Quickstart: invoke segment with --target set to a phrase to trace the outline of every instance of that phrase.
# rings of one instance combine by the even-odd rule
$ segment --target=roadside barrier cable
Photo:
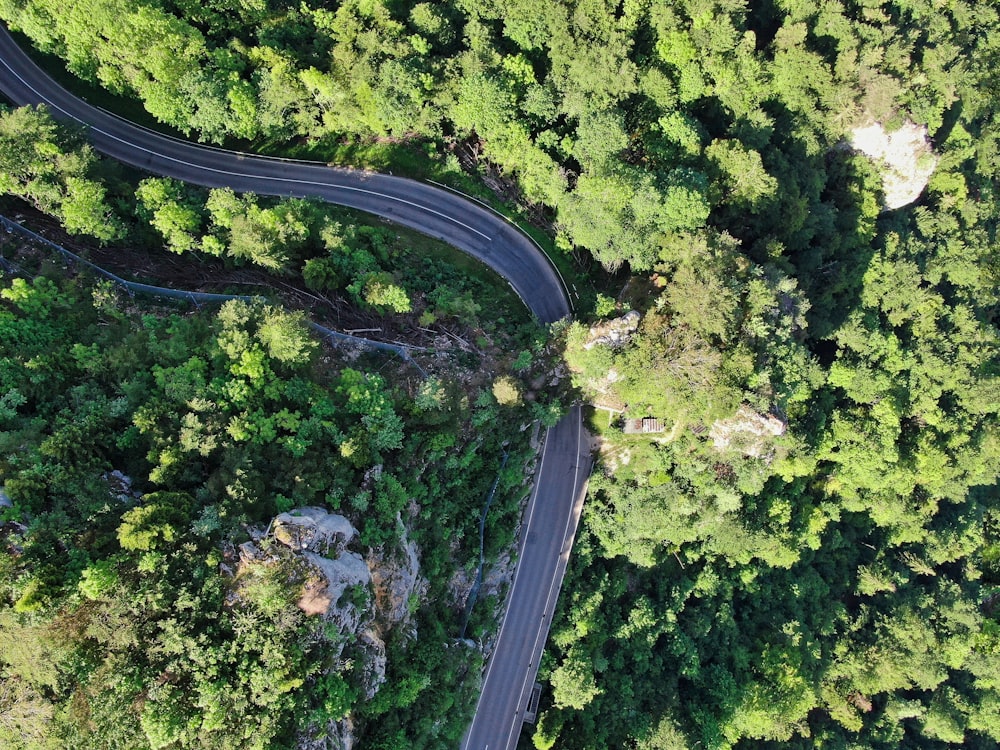
[[[0,215],[0,226],[9,233],[16,232],[59,253],[68,259],[85,266],[97,274],[109,280],[130,292],[183,300],[198,305],[202,303],[221,303],[232,300],[251,302],[262,299],[258,296],[221,294],[172,289],[129,281],[118,276],[75,254],[58,244],[4,216]],[[408,346],[378,341],[333,330],[312,321],[307,321],[310,327],[333,343],[344,343],[370,349],[388,351],[397,354],[404,360],[412,364],[426,377],[426,373],[411,357],[410,351],[429,351],[423,347]],[[0,258],[0,262],[4,267],[11,266],[8,271],[21,271],[18,267],[5,259]]]
[[[473,608],[478,597],[479,590],[482,584],[485,559],[484,554],[484,545],[485,523],[487,515],[495,495],[502,473],[509,457],[509,452],[505,450],[502,461],[495,480],[488,495],[481,513],[479,524],[479,563],[475,580],[467,598],[464,612],[462,629],[459,638],[464,639]]]

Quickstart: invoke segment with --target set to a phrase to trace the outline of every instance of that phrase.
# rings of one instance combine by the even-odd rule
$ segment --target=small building
[[[659,419],[651,417],[636,419],[629,419],[625,420],[623,430],[624,434],[642,434],[659,433],[664,432],[665,428]]]

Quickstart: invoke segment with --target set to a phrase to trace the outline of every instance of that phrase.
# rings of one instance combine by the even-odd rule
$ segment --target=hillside
[[[468,286],[441,294],[430,275],[415,279],[395,268],[390,231],[360,230],[319,215],[308,202],[274,201],[119,173],[31,114],[7,115],[0,187],[59,217],[67,229],[110,243],[141,240],[179,254],[282,274],[347,308],[427,327],[475,318],[463,340],[468,364],[495,338],[515,379],[482,381],[482,402],[455,401],[467,433],[422,421],[421,443],[448,453],[452,433],[474,438],[494,428],[477,410],[525,402],[524,418],[552,419],[570,396],[595,406],[589,425],[603,441],[582,527],[544,663],[540,720],[520,741],[535,748],[994,747],[1000,739],[1000,571],[997,199],[999,16],[992,4],[919,0],[633,0],[387,2],[383,0],[252,2],[0,0],[0,17],[118,107],[144,107],[153,119],[208,142],[444,178],[500,202],[545,236],[579,295],[577,317],[542,333],[512,329]],[[436,735],[439,716],[469,696],[440,696],[422,673],[388,676],[395,703],[367,702],[371,747],[453,747],[458,730]],[[401,468],[385,468],[411,495],[431,490],[406,412],[422,419],[413,393],[396,398],[378,445],[338,424],[345,503],[370,467],[394,450],[421,479],[406,486]],[[8,464],[29,435],[41,452],[62,403],[68,430],[117,401],[116,391],[76,392],[67,377],[58,398],[6,404],[19,426],[2,433]],[[11,387],[21,394],[38,376],[26,333],[2,343],[26,363]],[[3,615],[27,630],[23,582],[8,585]],[[10,320],[27,320],[41,309],[25,286],[4,307]],[[371,531],[360,521],[362,539],[394,535],[391,512]],[[204,472],[183,487],[169,480],[161,490],[197,496]],[[557,394],[548,386],[564,366],[575,392]],[[59,358],[85,368],[89,341]],[[31,152],[16,135],[27,131],[49,147]],[[158,444],[150,466],[170,466],[171,452]],[[422,660],[449,659],[420,637]],[[90,564],[56,545],[72,572]],[[59,681],[38,676],[30,701]],[[563,363],[548,362],[544,340],[559,348]],[[79,585],[63,571],[54,591]],[[253,519],[259,523],[282,508],[268,506]],[[504,522],[511,540],[516,497]],[[360,385],[332,380],[335,394]],[[109,520],[101,544],[117,538]],[[351,406],[334,403],[335,421]]]

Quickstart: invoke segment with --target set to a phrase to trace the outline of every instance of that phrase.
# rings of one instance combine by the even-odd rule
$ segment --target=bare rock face
[[[853,129],[851,136],[851,147],[871,158],[880,168],[883,177],[884,207],[887,211],[913,203],[920,196],[937,164],[937,157],[933,152],[926,128],[907,120],[901,128],[890,133],[885,130],[882,124],[877,123]]]
[[[320,615],[337,624],[341,633],[357,632],[365,615],[350,601],[340,601],[348,589],[357,586],[367,587],[371,580],[369,568],[359,553],[346,551],[346,545],[358,534],[346,517],[315,507],[303,507],[277,516],[272,522],[271,529],[274,539],[295,552],[316,573],[306,581],[302,595],[297,604],[308,615]]]
[[[343,719],[336,721],[330,720],[325,727],[323,735],[319,738],[313,737],[307,732],[300,734],[296,739],[295,750],[353,750],[355,744],[354,725],[351,717],[347,716]]]
[[[587,342],[582,346],[588,350],[598,345],[603,345],[615,348],[623,346],[637,329],[640,321],[640,315],[637,311],[633,310],[622,316],[596,325],[590,328]]]
[[[363,656],[362,677],[362,682],[365,692],[365,700],[370,700],[377,692],[386,679],[386,660],[385,643],[374,631],[369,629],[361,633],[360,644]]]
[[[419,555],[416,543],[404,536],[401,542],[403,546],[403,559],[395,559],[381,552],[373,551],[368,560],[375,597],[376,606],[381,617],[393,627],[398,625],[405,626],[410,618],[410,599],[415,594],[420,597],[425,586],[420,577]]]
[[[772,438],[784,434],[786,427],[785,423],[771,415],[761,415],[744,404],[739,408],[734,416],[723,420],[717,420],[710,429],[709,435],[713,440],[715,449],[722,451],[732,448],[749,457],[760,457],[766,453]]]
[[[484,568],[484,576],[477,595],[478,607],[489,597],[495,595],[499,606],[503,605],[503,594],[512,584],[516,567],[516,562],[507,551],[498,556],[496,562]],[[459,606],[464,606],[474,585],[477,570],[469,571],[459,568],[449,582],[449,593],[453,601]],[[481,648],[472,640],[465,642],[474,648],[480,648],[482,654],[487,657],[491,654],[495,645],[495,638],[489,638],[482,643]]]
[[[142,493],[133,490],[133,479],[119,470],[115,470],[102,474],[102,479],[107,482],[110,494],[113,499],[120,503],[127,503],[142,496]]]
[[[386,680],[386,648],[378,626],[382,613],[373,609],[370,593],[372,583],[392,591],[390,613],[409,612],[409,599],[417,585],[419,567],[416,543],[404,543],[405,561],[401,564],[371,564],[356,552],[346,549],[358,533],[346,518],[317,507],[303,507],[279,515],[270,523],[269,532],[258,532],[251,541],[239,546],[241,566],[264,565],[291,554],[303,563],[308,571],[303,592],[297,604],[307,614],[321,616],[340,635],[328,636],[327,655],[334,669],[342,669],[349,659],[355,662],[354,673],[360,682],[365,701],[372,699]],[[353,723],[349,716],[341,720],[328,722],[323,733],[304,731],[296,740],[297,750],[352,750],[355,744]],[[271,539],[281,545],[271,545]]]
[[[304,550],[309,549],[315,551],[325,550],[334,545],[341,549],[349,544],[358,532],[344,516],[330,513],[324,509],[316,507],[303,507],[279,515],[272,521],[272,530],[276,539],[294,550]]]
[[[353,722],[349,716],[343,720],[335,723],[333,730],[330,734],[329,739],[332,743],[332,747],[336,750],[352,750],[355,742]]]
[[[324,592],[316,595],[318,599],[327,601],[326,615],[330,618],[337,619],[337,613],[333,609],[350,586],[366,586],[370,581],[369,569],[360,555],[354,552],[344,552],[334,560],[306,550],[302,555],[314,568],[322,573],[326,580],[320,584]],[[300,608],[303,603],[300,599]]]

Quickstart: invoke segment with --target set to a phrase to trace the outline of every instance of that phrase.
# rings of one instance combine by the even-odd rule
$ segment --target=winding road
[[[314,163],[244,154],[178,140],[140,127],[85,102],[66,91],[41,70],[0,25],[0,91],[16,105],[46,104],[56,118],[86,124],[89,141],[102,153],[149,172],[208,187],[228,187],[239,192],[314,198],[372,213],[444,241],[476,257],[505,278],[540,321],[550,323],[571,314],[568,295],[559,275],[541,251],[508,221],[479,204],[447,190],[408,179]],[[547,433],[541,461],[520,537],[518,564],[494,651],[489,661],[474,719],[460,750],[514,750],[574,538],[590,468],[590,456],[579,407],[575,407]]]

